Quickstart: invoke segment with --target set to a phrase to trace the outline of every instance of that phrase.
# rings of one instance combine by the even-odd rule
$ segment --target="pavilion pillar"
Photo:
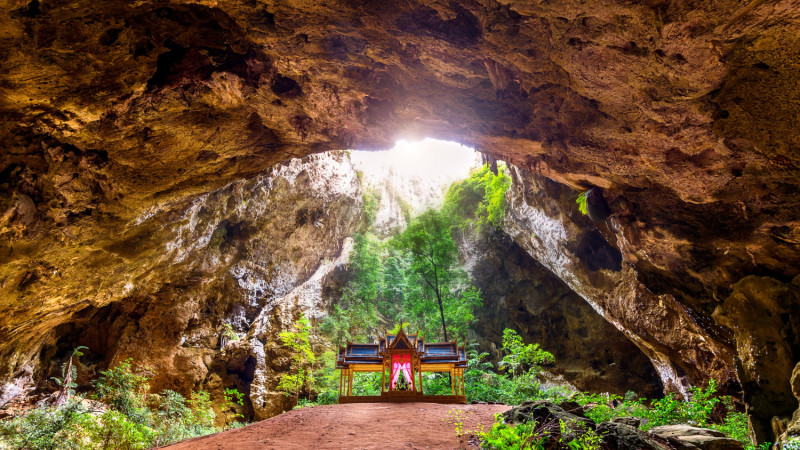
[[[450,370],[451,390],[451,395],[455,395],[455,384],[456,380],[455,378],[454,369],[452,369]]]
[[[354,373],[353,369],[350,369],[349,374],[348,393],[349,397],[350,396],[354,395],[352,393],[353,383]]]

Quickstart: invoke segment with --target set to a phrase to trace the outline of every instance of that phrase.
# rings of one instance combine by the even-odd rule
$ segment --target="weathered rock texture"
[[[734,330],[738,357],[736,367],[749,414],[761,420],[753,423],[754,432],[761,440],[768,440],[786,431],[786,423],[798,405],[796,388],[786,381],[796,382],[792,375],[796,356],[800,350],[800,318],[796,313],[800,298],[800,276],[791,283],[782,283],[770,277],[749,276],[736,283],[733,292],[714,312],[713,317],[717,322]]]
[[[683,424],[676,425],[666,425],[653,428],[648,433],[666,440],[675,448],[679,448],[683,450],[701,449],[704,450],[742,450],[745,448],[740,441],[728,437],[720,431],[706,428],[701,428]]]
[[[186,393],[203,388],[218,396],[228,386],[249,394],[251,382],[264,370],[287,370],[286,356],[275,350],[265,356],[264,344],[278,346],[277,333],[293,325],[287,318],[302,313],[318,317],[319,301],[300,298],[294,293],[299,285],[307,286],[329,267],[323,260],[334,260],[345,248],[342,243],[361,220],[361,193],[356,174],[345,154],[328,154],[296,159],[252,179],[236,182],[201,197],[145,214],[103,249],[76,250],[72,257],[97,260],[90,267],[61,266],[83,277],[83,283],[65,286],[57,279],[38,282],[39,292],[52,288],[53,295],[90,297],[100,290],[106,297],[74,307],[74,311],[47,316],[54,329],[37,328],[42,332],[37,341],[18,338],[19,366],[14,369],[46,381],[48,373],[60,370],[61,358],[77,345],[89,346],[80,374],[83,380],[95,375],[95,371],[126,358],[134,358],[135,364],[152,367],[151,389],[171,389]],[[267,327],[276,335],[268,342],[254,338],[234,342],[224,334],[224,324],[243,338]],[[34,372],[40,360],[49,369]],[[283,404],[272,409],[272,413],[283,411]]]
[[[800,440],[800,408],[793,413],[791,420],[785,426],[785,431],[780,436],[780,442],[787,442]],[[796,399],[800,402],[800,362],[794,368],[792,373],[791,382],[792,391]]]
[[[556,364],[546,369],[581,390],[622,394],[629,390],[650,398],[658,396],[662,393],[661,381],[650,360],[623,334],[601,316],[585,301],[549,270],[533,258],[501,231],[493,231],[486,234],[469,237],[467,245],[461,243],[462,253],[470,254],[468,268],[475,285],[481,290],[484,303],[477,315],[477,322],[473,327],[477,334],[483,351],[488,351],[495,361],[501,357],[497,344],[501,343],[503,328],[517,329],[526,342],[536,342],[555,356]]]
[[[506,218],[506,229],[523,248],[555,273],[608,320],[627,335],[651,358],[667,388],[685,393],[687,386],[712,378],[722,382],[724,389],[736,391],[741,382],[756,436],[761,440],[774,439],[773,418],[784,423],[798,403],[791,396],[788,380],[797,354],[797,327],[787,309],[799,305],[796,288],[769,277],[748,277],[736,284],[727,300],[717,301],[718,295],[732,290],[711,282],[700,284],[690,278],[730,276],[730,269],[691,258],[690,252],[700,252],[709,256],[720,241],[688,240],[662,219],[656,224],[642,220],[653,206],[643,200],[633,201],[621,195],[611,199],[608,217],[599,223],[579,214],[575,199],[578,193],[546,177],[513,167],[509,211]],[[725,248],[742,244],[730,236]],[[657,267],[652,264],[659,260],[670,264],[665,267]],[[696,226],[699,233],[705,233],[698,218]],[[593,207],[590,199],[588,207],[591,216]],[[735,361],[745,361],[743,367]]]
[[[262,309],[250,328],[247,337],[249,353],[256,361],[253,381],[250,386],[250,397],[254,410],[254,419],[265,419],[280,413],[292,406],[284,393],[276,390],[282,374],[289,372],[291,354],[287,351],[278,333],[292,328],[298,315],[302,314],[311,321],[311,325],[315,328],[321,318],[327,315],[333,298],[328,292],[336,290],[334,285],[338,279],[337,272],[345,269],[353,246],[353,241],[348,236],[342,244],[342,248],[337,258],[331,261],[325,261],[309,279],[277,302]],[[317,347],[330,348],[329,342],[318,342],[319,337],[314,333],[311,337],[313,346]]]
[[[623,255],[574,277],[550,267],[654,359],[667,386],[678,388],[716,376],[731,386],[735,381],[733,332],[713,321],[710,312],[733,292],[732,285],[749,275],[768,276],[786,284],[800,271],[800,231],[796,118],[800,109],[798,9],[794,1],[632,2],[593,0],[585,2],[391,2],[370,1],[265,3],[254,1],[63,2],[4,0],[0,17],[0,176],[1,296],[0,353],[3,379],[19,373],[40,337],[85,306],[103,307],[125,287],[110,290],[123,273],[108,271],[116,257],[133,266],[148,264],[136,254],[112,245],[131,223],[151,209],[180,204],[291,157],[330,149],[389,147],[394,137],[411,135],[455,139],[579,190],[597,186],[615,214],[604,238]],[[588,247],[598,244],[597,234],[588,232]],[[521,246],[541,258],[533,244]]]

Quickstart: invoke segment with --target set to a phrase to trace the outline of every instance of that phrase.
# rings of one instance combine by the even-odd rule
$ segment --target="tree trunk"
[[[445,319],[443,311],[443,305],[442,301],[441,296],[438,289],[436,291],[437,299],[440,311],[441,318],[443,329],[445,342],[448,342],[448,336],[446,328]]]
[[[73,356],[70,356],[66,368],[64,378],[62,382],[61,390],[59,394],[54,403],[55,406],[60,406],[64,404],[69,398],[69,388],[72,381],[72,362]]]

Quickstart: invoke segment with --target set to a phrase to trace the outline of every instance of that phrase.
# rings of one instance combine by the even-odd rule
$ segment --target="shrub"
[[[12,419],[0,422],[0,434],[6,444],[15,449],[40,449],[45,450],[67,448],[81,448],[76,445],[72,445],[71,435],[74,434],[74,428],[85,414],[86,410],[78,397],[68,401],[60,407],[40,406]]]
[[[77,441],[88,445],[82,445],[78,448],[133,450],[145,449],[150,448],[156,433],[152,428],[132,421],[123,413],[113,410],[109,410],[97,416],[89,414],[81,415],[74,437],[83,437]]]
[[[60,406],[49,406],[42,404],[26,413],[5,421],[0,421],[0,447],[19,449],[118,449],[129,450],[149,448],[219,431],[213,426],[215,416],[209,394],[203,391],[194,392],[188,401],[179,393],[167,390],[157,395],[147,395],[148,373],[144,370],[133,370],[131,360],[127,360],[101,373],[101,377],[92,383],[95,387],[94,398],[106,404],[90,411],[84,404],[91,404],[81,397],[74,397]],[[242,395],[234,390],[226,390],[235,392],[238,396],[230,394],[241,403]]]
[[[594,430],[577,427],[573,424],[559,419],[557,428],[555,422],[542,424],[532,421],[512,426],[504,423],[501,414],[497,414],[492,428],[487,432],[478,433],[481,440],[481,448],[494,449],[544,450],[546,448],[561,448],[579,450],[591,450],[600,449],[602,445],[602,437],[596,434]]]
[[[149,372],[145,369],[132,369],[132,359],[127,359],[116,366],[100,372],[102,376],[93,382],[95,389],[94,398],[109,405],[113,409],[122,413],[135,423],[144,424],[150,420],[150,412],[146,407],[146,396],[149,386],[147,382],[149,378]]]
[[[244,418],[244,416],[236,412],[236,405],[242,406],[244,403],[244,394],[240,392],[235,388],[225,388],[223,391],[223,396],[224,400],[221,409],[227,414],[233,411],[232,418],[235,421]],[[226,417],[227,421],[231,419]],[[213,418],[211,420],[213,424]]]

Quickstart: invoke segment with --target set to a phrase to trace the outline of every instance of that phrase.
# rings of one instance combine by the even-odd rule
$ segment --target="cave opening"
[[[391,150],[345,152],[355,169],[364,211],[346,255],[347,268],[336,273],[324,288],[328,306],[327,317],[317,317],[321,328],[331,340],[344,345],[343,336],[355,342],[373,342],[389,329],[403,325],[409,332],[418,332],[430,340],[453,340],[474,343],[475,356],[484,354],[487,363],[500,364],[504,357],[504,329],[512,330],[528,343],[541,343],[543,349],[551,350],[558,362],[547,369],[547,386],[610,392],[634,391],[649,398],[661,397],[664,385],[647,357],[628,338],[608,322],[549,267],[537,261],[504,226],[512,167],[458,143],[427,138],[419,141],[399,140]],[[595,228],[591,221],[583,219],[579,222],[587,228],[568,246],[577,248],[574,259],[594,272],[613,272],[621,270],[621,255]],[[436,260],[436,249],[429,247],[430,254],[416,262],[411,248],[416,240],[452,240],[453,252],[443,264],[454,269],[443,277],[454,280],[439,296],[436,269],[420,269],[426,260]],[[447,377],[426,373],[428,384],[445,389]],[[566,207],[576,209],[573,190],[559,184],[569,197]],[[356,378],[357,389],[368,390],[373,378]],[[449,231],[437,235],[435,229],[445,221]],[[362,325],[342,330],[335,328],[360,321]]]

